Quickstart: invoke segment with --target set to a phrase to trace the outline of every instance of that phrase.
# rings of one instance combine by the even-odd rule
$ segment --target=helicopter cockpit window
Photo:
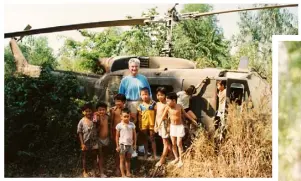
[[[244,85],[239,83],[232,83],[230,87],[230,96],[229,94],[230,102],[232,103],[234,102],[240,106],[242,104],[244,97]]]

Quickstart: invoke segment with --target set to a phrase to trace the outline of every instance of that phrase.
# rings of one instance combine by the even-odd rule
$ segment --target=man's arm
[[[146,86],[149,90],[150,97],[152,100],[152,94],[150,85],[146,77],[144,76],[145,81],[144,79],[144,81],[146,85]]]
[[[120,94],[124,94],[125,96],[126,91],[125,87],[126,89],[125,83],[125,79],[122,79],[120,84],[119,91]]]

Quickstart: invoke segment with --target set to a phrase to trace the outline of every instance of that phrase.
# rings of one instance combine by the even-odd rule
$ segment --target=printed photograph
[[[85,177],[112,178],[116,177],[139,178],[272,178],[272,35],[298,35],[298,4],[88,4],[81,4],[5,4],[4,28],[5,92],[4,100],[5,116],[4,177]],[[290,95],[296,106],[289,109],[288,104],[283,105],[283,111],[297,116],[297,93]],[[293,126],[291,119],[285,116],[286,126]],[[292,69],[291,82],[298,73],[297,69]]]
[[[298,37],[299,41],[279,41],[278,44],[279,78],[279,121],[278,125],[279,151],[279,163],[278,161],[279,169],[279,180],[288,181],[301,181],[301,132],[300,134],[301,127],[300,110],[301,104],[301,100],[299,96],[300,91],[301,75],[300,71],[301,63],[301,37],[296,36],[296,40]]]

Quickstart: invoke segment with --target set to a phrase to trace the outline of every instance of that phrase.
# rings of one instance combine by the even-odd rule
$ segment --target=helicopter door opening
[[[226,103],[235,103],[237,110],[238,110],[242,111],[244,104],[248,99],[249,95],[250,97],[250,92],[247,81],[242,79],[241,80],[237,79],[228,79],[227,84],[227,92],[228,102]],[[227,104],[226,107],[228,107]]]
[[[239,106],[241,106],[241,105],[244,100],[244,85],[239,83],[232,83],[230,86],[230,96],[229,94],[230,103],[235,103]]]

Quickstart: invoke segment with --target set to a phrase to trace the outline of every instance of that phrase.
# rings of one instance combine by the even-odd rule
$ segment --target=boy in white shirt
[[[121,122],[116,125],[116,131],[117,129],[116,136],[116,143],[117,147],[116,149],[118,153],[119,151],[120,161],[120,170],[123,178],[124,177],[131,177],[130,170],[130,164],[131,156],[133,152],[136,148],[136,139],[135,124],[129,121],[130,119],[130,111],[128,108],[124,108],[121,113]],[[124,169],[124,165],[125,163],[126,171],[126,175]]]

